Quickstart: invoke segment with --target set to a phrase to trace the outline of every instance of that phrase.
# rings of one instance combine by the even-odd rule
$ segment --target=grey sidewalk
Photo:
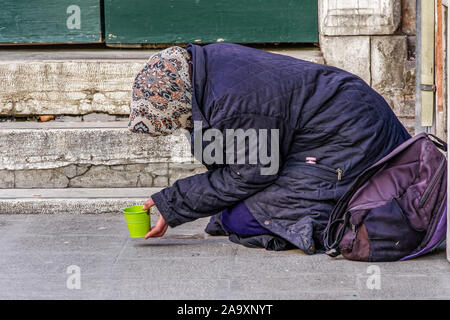
[[[0,299],[327,299],[450,299],[450,267],[443,250],[431,255],[411,261],[390,263],[377,263],[381,272],[381,290],[369,290],[366,285],[368,277],[367,268],[373,264],[347,261],[341,258],[334,260],[324,255],[307,256],[296,250],[284,252],[270,252],[259,249],[249,249],[232,243],[225,237],[209,237],[203,231],[207,218],[169,230],[164,238],[147,240],[129,238],[123,216],[110,214],[100,215],[6,215],[0,215]],[[65,272],[70,264],[81,267],[81,289],[66,289],[66,282],[69,275]]]

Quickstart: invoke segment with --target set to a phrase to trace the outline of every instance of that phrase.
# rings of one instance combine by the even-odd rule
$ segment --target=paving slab
[[[366,263],[350,261],[340,258],[334,259],[322,254],[306,255],[299,250],[277,252],[247,248],[230,242],[227,237],[212,237],[203,232],[209,218],[202,219],[173,228],[169,228],[165,236],[157,239],[129,239],[124,219],[120,214],[86,215],[1,214],[0,222],[0,299],[273,299],[450,299],[450,266],[442,249],[424,257],[410,261],[385,263]],[[68,277],[67,268],[73,265],[80,267],[80,289],[68,289],[66,285]],[[373,266],[379,269],[380,289],[370,289],[367,285]]]

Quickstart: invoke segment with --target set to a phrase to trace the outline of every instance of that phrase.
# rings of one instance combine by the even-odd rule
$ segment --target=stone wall
[[[131,134],[127,127],[131,89],[134,77],[153,51],[117,51],[111,50],[87,52],[75,51],[54,52],[48,51],[31,53],[9,50],[0,56],[0,82],[4,85],[0,91],[0,189],[127,188],[167,187],[179,179],[206,171],[205,167],[191,157],[189,141],[183,136],[173,136],[154,138],[148,135]],[[278,48],[269,51],[319,63],[325,62],[319,49]],[[54,115],[56,119],[44,123],[36,122],[42,114]]]
[[[55,52],[46,52],[29,57],[30,53],[23,51],[17,53],[12,50],[1,53],[0,59],[0,82],[2,86],[0,93],[0,122],[3,117],[13,116],[24,117],[47,114],[54,115],[66,115],[68,121],[75,121],[80,120],[79,116],[83,116],[83,121],[88,121],[89,113],[104,113],[106,118],[97,120],[108,121],[107,115],[128,116],[132,84],[137,73],[141,70],[149,56],[157,50],[143,50],[138,53],[134,51],[122,53],[111,50],[100,51],[103,56],[98,56],[95,52],[87,51],[84,55],[76,50],[69,50],[63,53]],[[307,50],[281,49],[266,50],[267,51],[290,56],[318,63],[324,63],[323,58],[319,50]]]
[[[207,171],[206,168],[198,162],[167,162],[158,163],[135,164],[115,165],[111,166],[101,165],[96,165],[74,164],[62,167],[46,169],[0,170],[0,189],[28,189],[36,188],[41,189],[52,188],[115,188],[166,187],[173,184],[176,180]]]
[[[118,59],[62,58],[56,52],[41,59],[29,60],[21,56],[13,58],[4,56],[0,60],[0,80],[3,85],[0,95],[0,188],[101,188],[134,187],[166,187],[181,178],[205,171],[204,167],[191,158],[188,140],[183,137],[150,138],[132,134],[125,128],[83,128],[80,123],[95,122],[115,122],[128,116],[131,85],[135,75],[145,62],[144,56],[148,56],[151,52],[141,52],[132,57]],[[396,114],[410,132],[414,132],[415,75],[415,0],[318,0],[319,14],[320,46],[323,57],[318,50],[278,49],[272,51],[319,63],[325,62],[356,74],[384,96]],[[34,127],[19,129],[6,127],[5,117],[35,117],[42,114],[55,114],[56,121],[71,122],[71,127],[55,129]]]
[[[188,140],[184,135],[174,135],[158,137],[152,137],[148,135],[131,133],[126,127],[106,128],[71,127],[67,128],[43,128],[37,124],[27,123],[16,128],[15,123],[4,123],[0,136],[0,189],[59,188],[125,188],[148,187],[165,187],[182,178],[205,171],[205,167],[192,157]],[[124,127],[128,122],[120,122]]]
[[[326,63],[349,71],[359,76],[382,95],[411,134],[414,134],[415,100],[415,66],[416,0],[319,0],[319,18],[320,44]]]

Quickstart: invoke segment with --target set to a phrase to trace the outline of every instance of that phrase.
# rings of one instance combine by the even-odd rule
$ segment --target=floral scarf
[[[132,97],[130,114],[128,128],[133,132],[141,132],[150,134],[154,136],[173,134],[177,129],[184,129],[191,130],[192,126],[192,109],[191,104],[192,86],[190,78],[190,54],[184,49],[180,47],[174,46],[157,53],[151,56],[144,67],[137,75],[132,90]]]

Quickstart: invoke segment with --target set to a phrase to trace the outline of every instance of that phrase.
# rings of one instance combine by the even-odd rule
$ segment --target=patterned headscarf
[[[178,129],[182,128],[190,130],[192,127],[192,110],[191,103],[192,87],[189,70],[190,54],[184,49],[180,47],[174,46],[157,53],[151,56],[144,67],[137,75],[133,86],[131,106],[128,128],[133,132],[141,132],[150,134],[155,136],[172,134]]]

